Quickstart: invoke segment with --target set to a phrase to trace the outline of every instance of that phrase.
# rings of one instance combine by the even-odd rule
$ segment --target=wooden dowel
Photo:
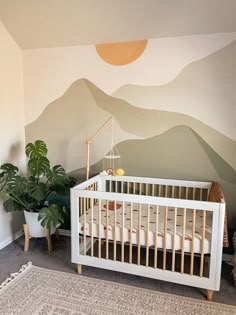
[[[195,237],[195,233],[196,217],[196,209],[194,209],[192,215],[192,237],[191,248],[191,252],[190,269],[190,275],[193,275],[194,261],[194,249]]]
[[[158,197],[162,197],[161,191],[162,189],[162,187],[159,183],[158,190]]]
[[[186,227],[186,208],[184,208],[183,211],[183,215],[182,226],[183,230],[182,234],[182,238],[181,255],[181,272],[183,275],[184,271],[184,266],[185,244]]]
[[[164,222],[164,239],[163,254],[163,270],[166,270],[166,253],[167,237],[167,224],[168,212],[168,208],[169,207],[165,206]]]
[[[125,192],[124,191],[124,182],[122,180],[121,185],[121,193]]]
[[[179,189],[179,193],[178,198],[181,199],[182,191],[182,187],[180,185]]]
[[[98,214],[98,258],[101,258],[101,199],[99,199]]]
[[[86,198],[83,198],[84,208],[83,215],[84,213],[84,223],[83,238],[83,247],[84,247],[83,249],[83,253],[85,257],[86,255],[86,211],[85,207],[86,203]]]
[[[125,202],[122,202],[122,237],[121,252],[121,262],[124,262],[124,222],[125,222],[124,218],[125,206]]]
[[[129,239],[129,263],[132,264],[132,231],[133,225],[132,227],[133,217],[133,202],[131,202],[130,209],[130,224]]]
[[[149,237],[150,221],[150,206],[148,203],[147,208],[147,219],[146,234],[146,267],[150,266],[149,265]]]
[[[93,217],[94,211],[94,200],[92,197],[91,202],[91,254],[92,258],[94,254],[94,249],[93,234],[94,234],[93,231],[93,223],[94,219],[93,221],[94,215]]]
[[[169,186],[165,185],[165,197],[167,197],[168,191],[168,187]]]
[[[139,202],[138,213],[138,249],[137,247],[138,251],[137,260],[137,265],[140,265],[140,250],[141,252],[140,248],[141,234],[141,205]]]
[[[152,193],[151,193],[153,197],[155,193],[155,192],[154,188],[155,190],[155,187],[153,183],[152,186]]]
[[[106,259],[109,259],[109,204],[107,199],[106,202]]]
[[[203,210],[202,212],[203,216],[202,221],[202,233],[201,238],[202,236],[201,243],[201,251],[200,268],[200,277],[203,277],[204,261],[204,245],[205,237],[206,221],[206,210]]]
[[[173,230],[173,240],[172,245],[173,243],[172,250],[172,272],[176,271],[175,270],[175,256],[176,240],[176,232],[177,216],[177,209],[175,206],[174,211],[174,215]]]
[[[203,196],[203,190],[204,189],[200,188],[200,200],[202,200]]]
[[[189,187],[186,187],[186,199],[188,199],[188,195]]]
[[[154,247],[154,266],[155,270],[157,268],[158,252],[157,250],[158,246],[158,219],[159,206],[157,204],[156,208],[155,223],[155,234],[154,238],[155,242]]]
[[[114,234],[113,238],[114,238],[113,255],[113,260],[116,261],[116,228],[117,212],[117,201],[114,201],[114,227],[113,225]]]

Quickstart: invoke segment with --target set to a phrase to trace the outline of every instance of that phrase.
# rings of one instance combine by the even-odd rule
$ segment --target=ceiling
[[[164,37],[231,32],[236,31],[236,20],[235,16],[236,8],[236,0],[137,0],[17,0],[0,0],[0,20],[15,40],[21,49],[33,49],[53,47],[83,45],[126,41]]]

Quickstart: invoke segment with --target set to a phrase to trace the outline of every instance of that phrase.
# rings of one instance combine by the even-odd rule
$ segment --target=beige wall
[[[25,140],[24,123],[25,125],[24,114],[24,103],[23,82],[22,59],[22,55],[21,51],[2,24],[0,22],[0,104],[1,129],[0,144],[0,164],[7,162],[11,162],[23,168],[24,168],[25,164],[24,152]],[[22,213],[6,213],[3,208],[2,203],[0,203],[0,249],[6,245],[15,237],[20,233],[23,220]]]

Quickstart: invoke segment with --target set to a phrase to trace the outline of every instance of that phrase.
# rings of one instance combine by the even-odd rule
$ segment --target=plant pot
[[[40,221],[38,221],[38,213],[26,211],[24,209],[25,220],[28,226],[29,234],[32,237],[45,237],[47,236],[47,232],[48,230],[41,225]],[[55,232],[56,229],[52,226],[50,230],[50,234],[56,233]]]

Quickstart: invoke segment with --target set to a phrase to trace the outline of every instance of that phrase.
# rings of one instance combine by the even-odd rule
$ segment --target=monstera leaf
[[[63,225],[64,220],[60,206],[58,204],[52,203],[54,204],[51,204],[47,207],[45,207],[40,210],[38,219],[41,223],[42,226],[48,228],[46,229],[50,229],[52,225],[53,226],[56,228],[58,228],[62,223]]]
[[[47,193],[47,187],[45,183],[39,182],[41,183],[34,182],[30,182],[28,185],[28,192],[30,196],[39,202],[46,199]]]
[[[26,147],[25,152],[28,158],[33,159],[31,158],[35,159],[46,156],[47,154],[47,147],[44,141],[40,140],[36,140],[34,144],[32,143],[27,144]]]
[[[49,169],[47,176],[49,180],[53,183],[62,181],[66,177],[66,173],[64,168],[60,165],[56,165],[51,169]]]
[[[48,158],[43,156],[39,158],[31,158],[28,163],[28,167],[30,172],[34,177],[39,178],[45,176],[50,168],[50,164],[48,159],[46,159]]]
[[[8,181],[7,190],[10,194],[19,195],[23,194],[25,192],[27,185],[27,179],[18,175],[17,175],[13,177]]]

